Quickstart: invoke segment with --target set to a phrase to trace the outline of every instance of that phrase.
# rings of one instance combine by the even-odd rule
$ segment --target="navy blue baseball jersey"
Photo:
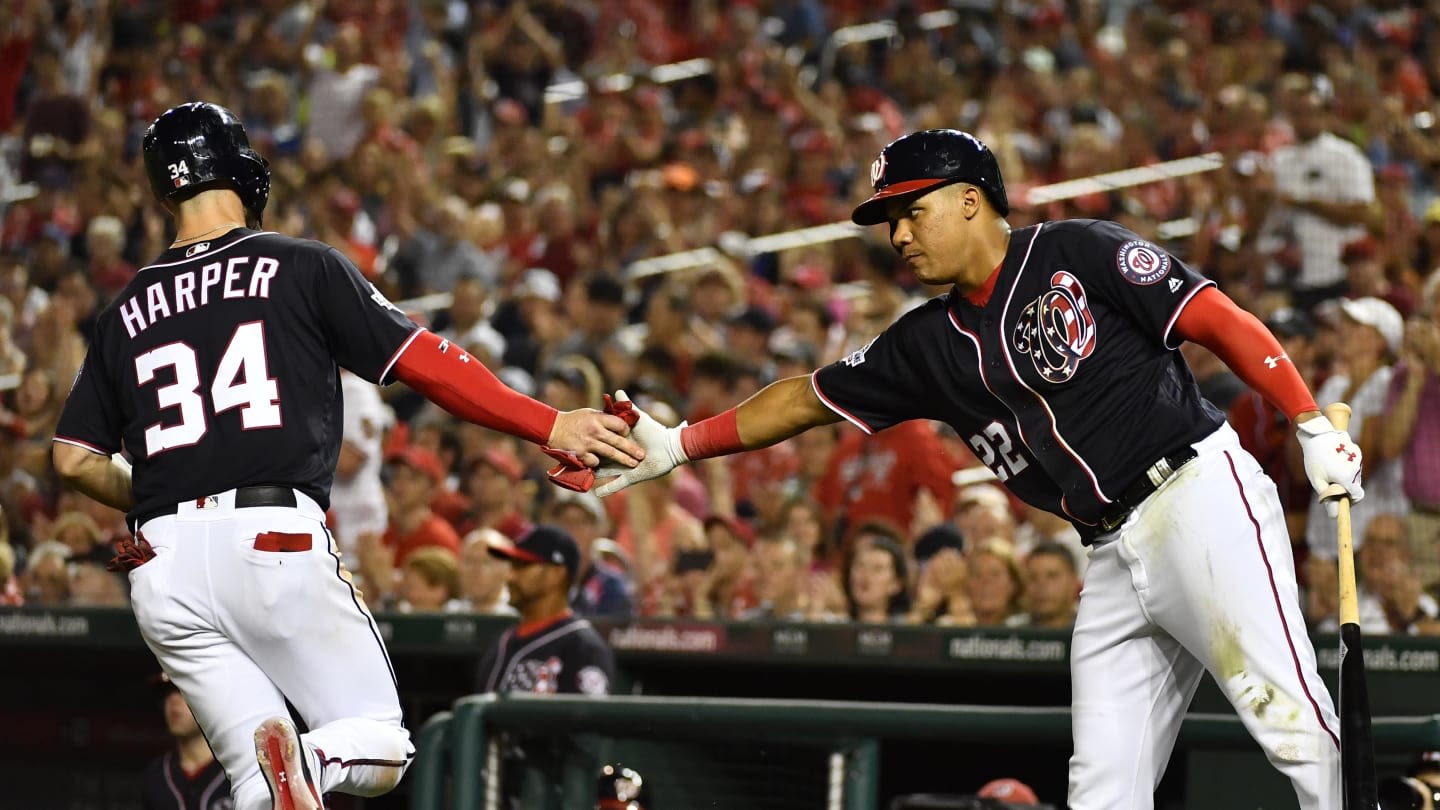
[[[1069,518],[1084,533],[1152,463],[1212,433],[1224,422],[1219,410],[1202,398],[1171,331],[1184,305],[1210,282],[1155,245],[1113,222],[1067,219],[1014,230],[991,296],[981,307],[954,291],[908,312],[865,347],[814,373],[811,383],[829,408],[869,433],[913,418],[935,419],[951,425],[1001,481],[1025,502]]]
[[[599,633],[586,619],[568,614],[563,618],[534,627],[519,625],[507,629],[494,647],[484,654],[477,671],[477,689],[483,692],[527,692],[539,694],[584,694],[593,696],[609,694],[614,677],[614,654]]]
[[[168,250],[138,274],[97,319],[89,350],[58,423],[55,439],[103,453],[126,451],[133,462],[134,515],[242,486],[273,485],[296,488],[326,507],[341,440],[343,408],[337,364],[372,382],[385,383],[398,356],[420,328],[396,309],[339,252],[323,243],[237,228],[217,239]]]

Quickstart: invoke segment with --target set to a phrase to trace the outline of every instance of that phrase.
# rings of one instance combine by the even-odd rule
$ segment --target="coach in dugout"
[[[184,697],[163,671],[149,681],[161,698],[166,727],[174,742],[172,747],[148,765],[142,777],[143,810],[230,810],[233,806],[229,782],[224,770],[216,760]]]
[[[614,675],[614,656],[609,647],[589,621],[572,613],[569,600],[579,572],[581,557],[575,538],[557,526],[542,523],[513,541],[503,537],[490,541],[490,553],[510,560],[511,570],[507,585],[511,603],[519,613],[520,623],[504,632],[495,647],[486,653],[478,671],[478,691],[488,693],[581,694],[599,696],[608,695]],[[502,806],[510,810],[538,806],[557,806],[564,780],[558,769],[569,756],[595,757],[585,738],[539,737],[508,733],[502,736],[499,777]]]
[[[512,542],[496,540],[491,543],[490,553],[510,560],[511,568],[508,584],[510,599],[520,616],[520,623],[504,632],[495,647],[486,654],[479,669],[477,687],[480,692],[528,692],[540,694],[568,694],[607,695],[614,676],[613,652],[590,623],[570,611],[570,595],[579,570],[581,556],[575,539],[557,526],[541,524]]]

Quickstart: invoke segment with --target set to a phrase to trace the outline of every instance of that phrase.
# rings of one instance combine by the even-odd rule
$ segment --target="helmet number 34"
[[[181,187],[188,184],[190,171],[186,161],[180,161],[180,162],[168,164],[168,168],[170,176],[177,188]]]

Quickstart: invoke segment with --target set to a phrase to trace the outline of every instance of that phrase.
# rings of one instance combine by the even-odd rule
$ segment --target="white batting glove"
[[[617,476],[594,490],[596,496],[605,497],[635,484],[662,476],[690,460],[683,449],[680,437],[681,431],[688,424],[684,422],[672,429],[663,425],[635,405],[632,410],[638,415],[638,420],[632,428],[629,437],[645,450],[646,457],[637,467],[629,468],[614,464],[601,465],[596,471],[597,480],[612,476]],[[631,401],[625,391],[618,390],[615,398],[620,401]]]
[[[1333,483],[1343,487],[1352,503],[1359,502],[1365,496],[1361,480],[1361,451],[1349,434],[1336,428],[1323,414],[1297,425],[1297,437],[1301,445],[1306,474],[1314,490],[1322,496]],[[1333,518],[1338,514],[1338,503],[1332,498],[1322,501],[1329,516]]]

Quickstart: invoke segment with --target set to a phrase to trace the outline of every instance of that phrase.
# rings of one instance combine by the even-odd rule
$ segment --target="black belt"
[[[234,500],[234,508],[265,507],[297,507],[298,503],[294,490],[286,487],[263,485],[236,488]],[[131,524],[132,533],[137,532],[144,523],[154,518],[178,514],[179,503],[155,508],[136,517]]]
[[[1153,493],[1182,467],[1198,455],[1193,446],[1188,446],[1165,456],[1153,464],[1111,503],[1095,526],[1081,528],[1082,540],[1087,546],[1095,537],[1111,532],[1120,527],[1135,508]]]

